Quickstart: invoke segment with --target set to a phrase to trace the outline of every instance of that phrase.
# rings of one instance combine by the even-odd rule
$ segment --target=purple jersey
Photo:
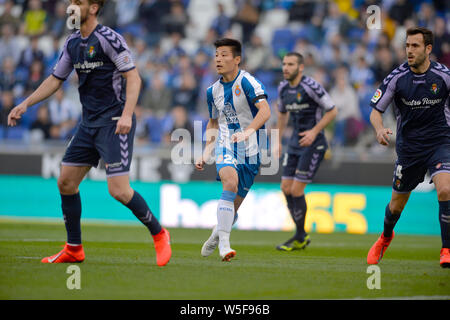
[[[300,154],[306,151],[307,147],[301,147],[298,142],[300,139],[299,133],[313,128],[321,119],[324,113],[332,110],[335,106],[329,95],[322,86],[318,82],[311,78],[306,76],[302,76],[301,80],[296,87],[291,87],[287,80],[282,81],[278,88],[278,110],[282,113],[290,112],[290,116],[293,124],[293,132],[289,144],[288,153],[293,154]],[[320,140],[325,149],[327,144],[323,131],[317,136],[316,140]]]
[[[121,35],[109,28],[99,24],[87,38],[82,38],[80,31],[76,31],[67,38],[62,52],[53,72],[53,76],[61,80],[66,80],[72,71],[76,70],[79,80],[79,88],[80,100],[83,108],[82,119],[82,125],[89,127],[101,127],[112,123],[116,117],[121,116],[125,101],[125,80],[120,74],[135,68],[130,51]]]
[[[399,159],[415,159],[426,155],[431,151],[442,145],[450,145],[450,113],[449,109],[450,85],[450,70],[445,66],[436,62],[431,62],[430,66],[425,73],[419,74],[412,72],[406,61],[389,74],[375,93],[371,101],[370,106],[383,113],[392,102],[397,120],[397,130],[396,149]]]

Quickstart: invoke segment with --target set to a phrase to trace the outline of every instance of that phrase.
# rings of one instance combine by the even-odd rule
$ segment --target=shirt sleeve
[[[241,82],[242,88],[245,94],[249,100],[250,101],[254,104],[258,103],[260,99],[261,100],[266,100],[268,97],[265,91],[265,89],[261,82],[260,82],[253,77],[248,77],[244,76]]]
[[[213,119],[217,119],[218,117],[218,111],[214,103],[214,101],[212,91],[213,88],[211,87],[210,86],[207,90],[207,101],[209,112],[210,118]]]
[[[392,101],[394,96],[395,90],[396,81],[387,81],[387,79],[385,79],[378,89],[375,92],[371,100],[370,105],[373,108],[382,113],[384,113],[389,106]]]
[[[73,69],[73,64],[70,56],[68,50],[68,45],[69,41],[73,38],[72,37],[71,35],[66,41],[57,63],[56,64],[53,70],[53,71],[52,75],[57,78],[63,81],[64,81],[68,78],[71,73]]]
[[[329,111],[335,107],[335,103],[334,102],[328,93],[321,84],[311,78],[307,78],[301,83],[303,87],[307,93],[325,112]]]
[[[98,37],[103,49],[105,54],[109,57],[114,64],[119,72],[126,72],[131,70],[135,68],[134,61],[133,61],[131,52],[122,36],[108,28],[103,27],[99,32],[100,36]]]

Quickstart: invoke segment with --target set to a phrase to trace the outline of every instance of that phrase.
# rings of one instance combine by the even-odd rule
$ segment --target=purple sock
[[[61,198],[61,206],[63,214],[66,229],[67,233],[67,243],[74,244],[81,244],[81,227],[80,223],[81,217],[81,202],[80,195],[81,194],[77,193],[73,195],[66,195],[60,194]]]
[[[151,211],[146,202],[138,192],[134,191],[133,197],[126,205],[133,213],[149,230],[152,235],[158,234],[162,229],[162,228],[157,219],[153,215]]]

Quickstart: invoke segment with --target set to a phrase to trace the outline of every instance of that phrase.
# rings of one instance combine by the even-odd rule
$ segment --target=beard
[[[414,62],[408,65],[411,67],[416,68],[417,68],[421,66],[426,60],[426,54],[424,50],[424,53],[420,55],[416,56],[416,58]]]
[[[285,78],[287,81],[291,81],[296,80],[294,79],[298,76],[299,72],[297,69],[296,71],[290,74]]]

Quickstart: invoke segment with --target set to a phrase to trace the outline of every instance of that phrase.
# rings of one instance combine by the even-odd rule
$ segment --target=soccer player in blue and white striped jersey
[[[223,192],[218,204],[217,215],[218,222],[210,237],[204,244],[201,253],[204,257],[212,254],[217,246],[219,246],[219,253],[223,261],[228,261],[235,256],[236,252],[230,248],[230,233],[233,225],[237,218],[237,211],[248,192],[259,170],[260,163],[259,152],[259,139],[258,130],[264,128],[264,124],[270,117],[270,109],[264,87],[260,82],[247,72],[238,68],[241,61],[241,45],[239,41],[225,38],[215,41],[216,53],[215,60],[217,73],[222,77],[207,89],[207,100],[210,117],[207,127],[207,141],[205,149],[201,158],[196,160],[195,166],[199,170],[203,170],[203,166],[209,159],[215,141],[215,157],[218,179],[222,182]],[[218,130],[218,136],[214,141],[212,132],[214,129]]]

